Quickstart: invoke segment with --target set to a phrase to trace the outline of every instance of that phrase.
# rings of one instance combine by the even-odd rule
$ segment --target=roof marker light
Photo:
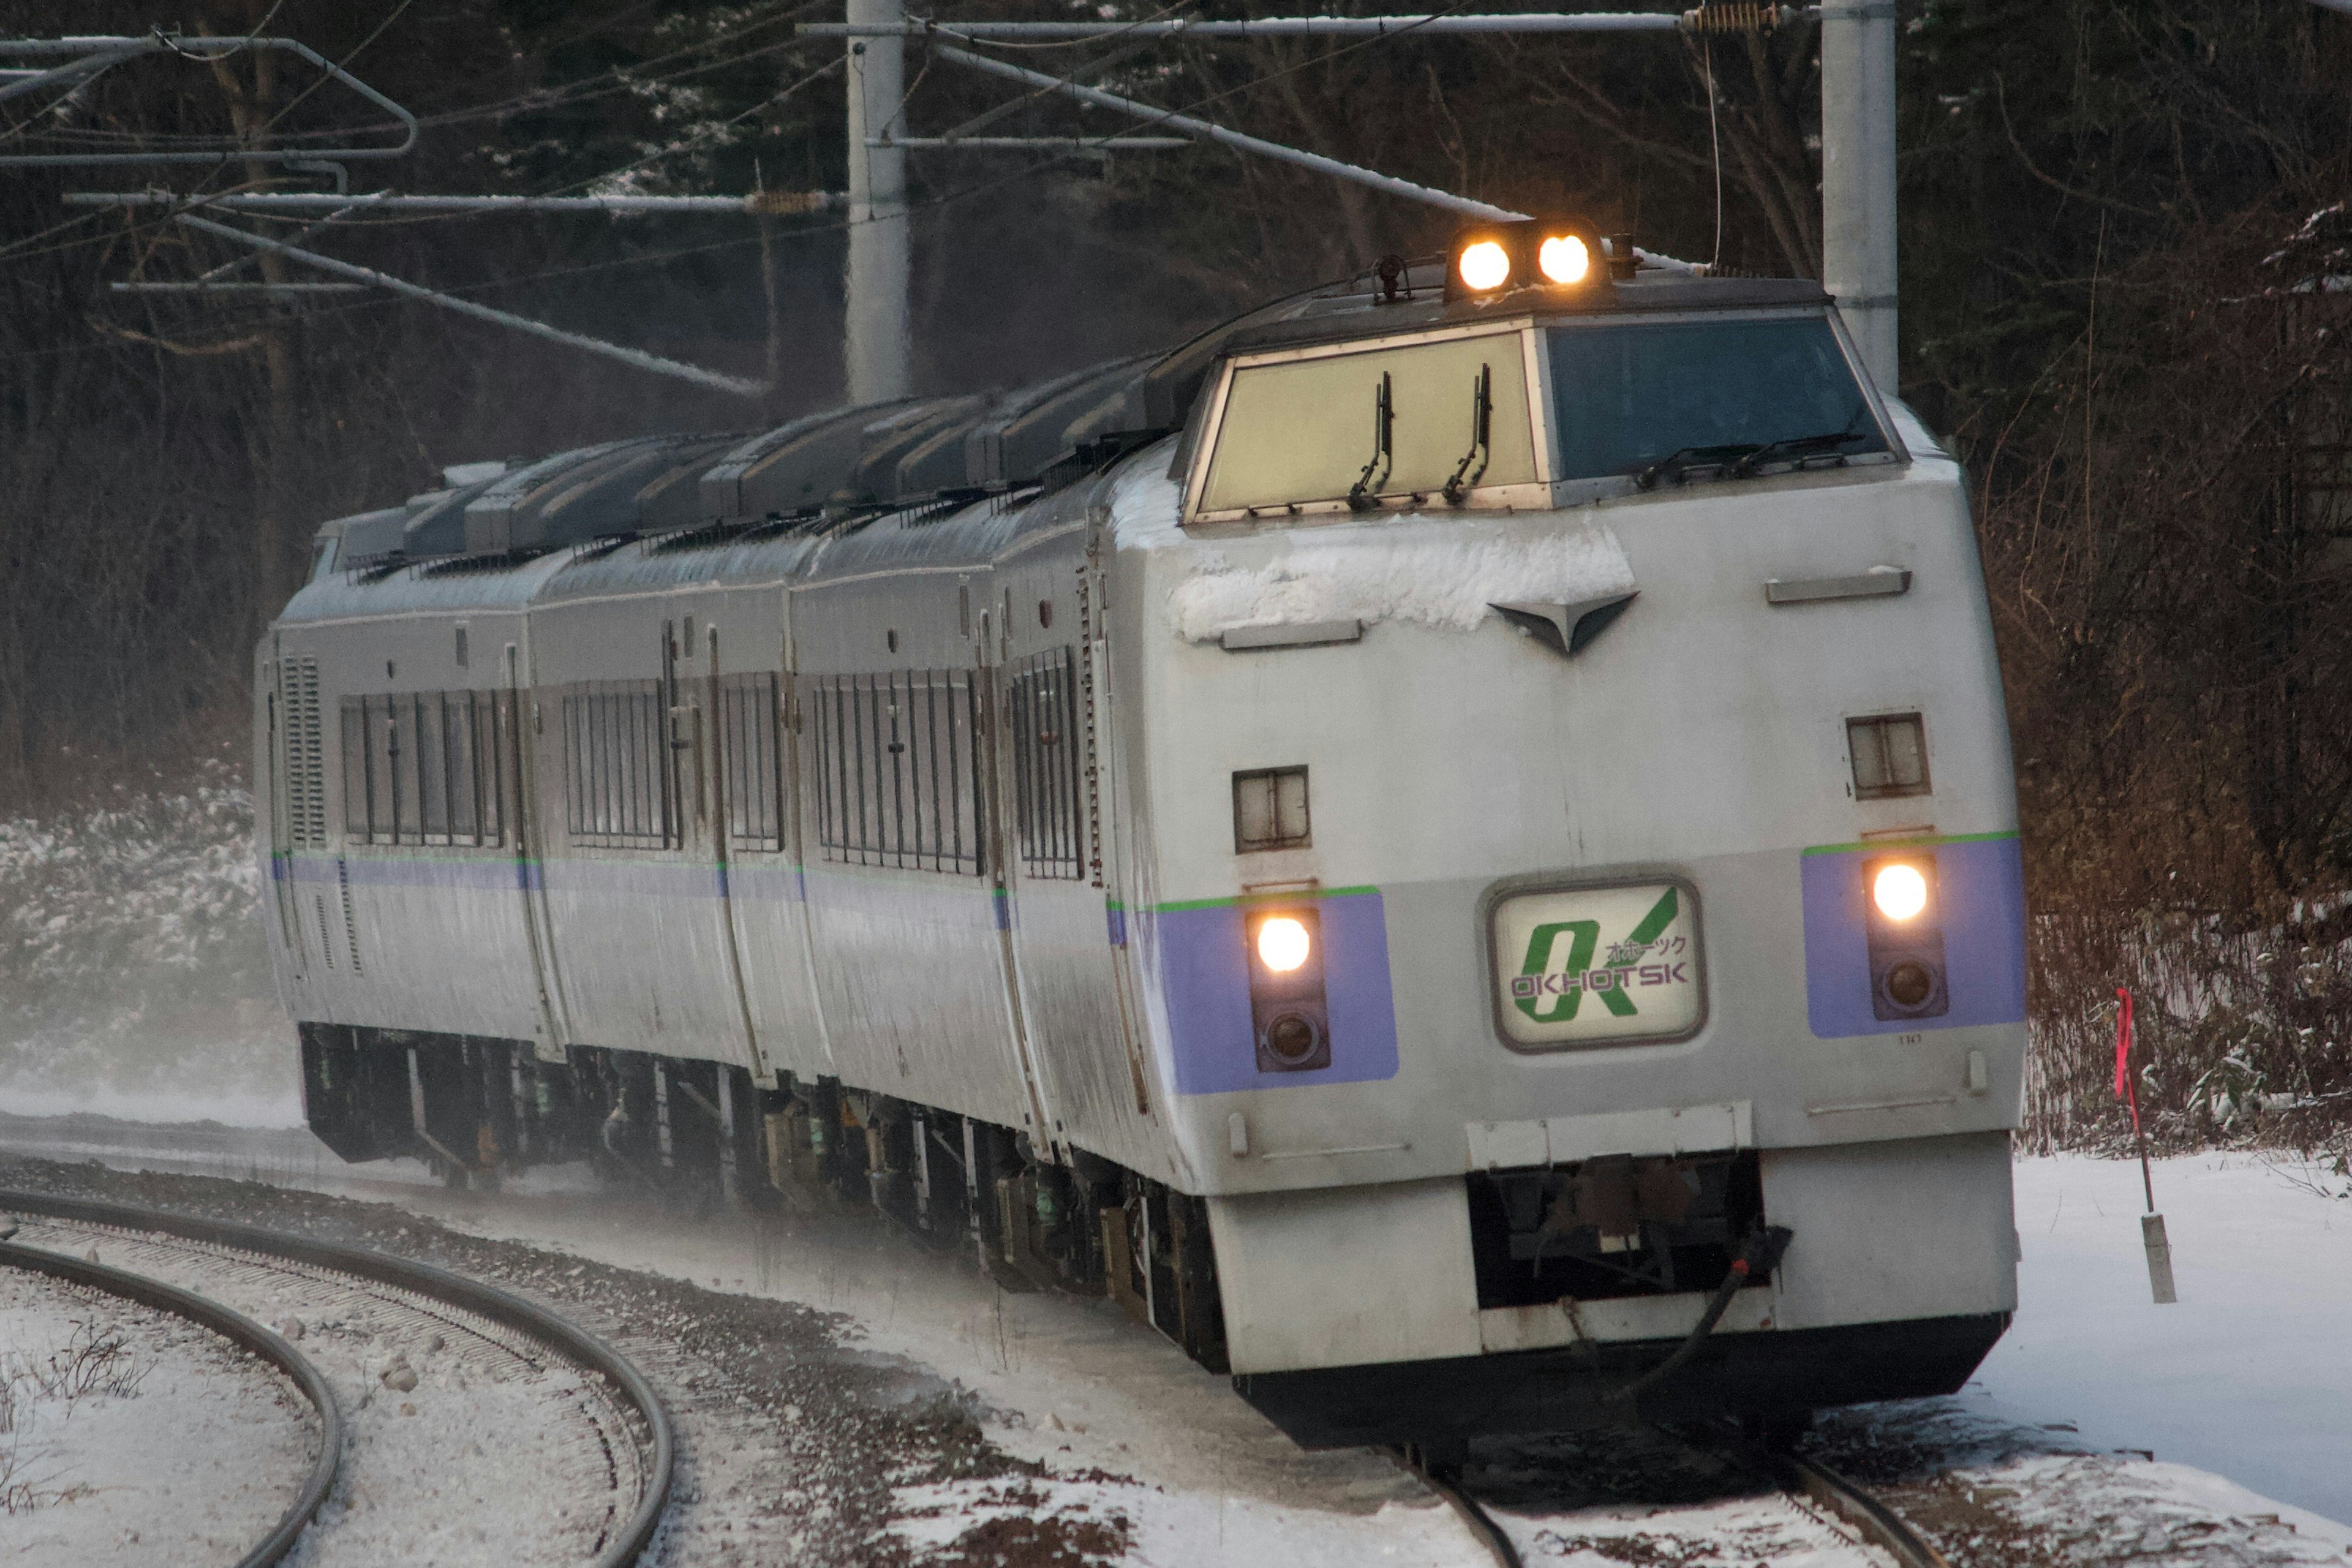
[[[1574,234],[1549,236],[1540,242],[1538,258],[1538,268],[1548,281],[1557,284],[1573,284],[1584,281],[1591,273],[1591,253],[1585,241]]]
[[[1464,247],[1457,258],[1456,268],[1463,285],[1471,290],[1484,292],[1499,288],[1510,280],[1512,269],[1510,256],[1503,245],[1495,239],[1480,239]]]

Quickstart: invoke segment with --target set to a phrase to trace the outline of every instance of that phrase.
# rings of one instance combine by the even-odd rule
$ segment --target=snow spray
[[[2118,1006],[2116,1064],[2116,1093],[2128,1103],[2137,1149],[2142,1170],[2147,1211],[2140,1220],[2152,1297],[2154,1304],[2172,1304],[2178,1301],[2164,1216],[2155,1209],[2149,1159],[2136,1094],[2136,1079],[2129,1067],[2133,1040],[2133,1003],[2128,988],[2117,987]]]

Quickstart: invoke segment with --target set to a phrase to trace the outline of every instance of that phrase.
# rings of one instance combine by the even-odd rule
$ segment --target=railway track
[[[1799,1455],[1769,1451],[1748,1443],[1712,1433],[1692,1435],[1685,1440],[1773,1482],[1801,1510],[1834,1515],[1870,1543],[1885,1549],[1902,1568],[1953,1568],[1933,1544],[1877,1498],[1829,1466]],[[1408,1461],[1409,1466],[1446,1501],[1500,1568],[1525,1568],[1517,1544],[1502,1522],[1455,1478]]]
[[[193,1321],[272,1365],[293,1381],[318,1413],[322,1441],[293,1503],[237,1568],[268,1568],[298,1546],[303,1568],[333,1568],[420,1554],[512,1563],[621,1568],[636,1562],[660,1521],[671,1483],[675,1440],[664,1405],[638,1369],[583,1330],[523,1298],[416,1261],[242,1225],[91,1200],[0,1189],[0,1213],[16,1216],[17,1234],[0,1244],[0,1263],[72,1281]]]

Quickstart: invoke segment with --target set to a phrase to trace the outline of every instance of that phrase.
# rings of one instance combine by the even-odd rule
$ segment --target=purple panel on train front
[[[1809,1021],[1816,1037],[1830,1038],[2023,1022],[2025,1016],[2024,898],[2021,845],[2015,837],[1937,844],[1924,850],[1935,859],[1938,921],[1943,936],[1950,1009],[1941,1017],[1884,1020],[1874,1016],[1870,983],[1864,874],[1865,861],[1907,847],[1897,845],[1805,855],[1801,861]]]
[[[1248,984],[1244,908],[1234,905],[1158,911],[1152,918],[1156,926],[1178,1093],[1190,1095],[1389,1079],[1397,1074],[1399,1060],[1383,905],[1377,891],[1318,898],[1333,1065],[1305,1072],[1261,1072],[1257,1067]]]

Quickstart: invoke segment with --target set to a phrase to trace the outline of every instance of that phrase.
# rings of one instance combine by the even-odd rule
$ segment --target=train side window
[[[725,678],[720,691],[725,786],[730,843],[738,848],[774,851],[783,848],[782,820],[783,781],[781,756],[777,675],[762,672]]]
[[[1066,646],[1025,658],[1016,665],[1010,689],[1017,843],[1025,874],[1041,879],[1080,879],[1087,873],[1079,817],[1080,770],[1075,648]]]
[[[1848,719],[1847,731],[1855,799],[1865,800],[1920,795],[1931,793],[1922,715],[1916,712]]]
[[[502,841],[499,696],[488,692],[404,693],[343,700],[341,711],[346,837],[352,843],[492,847]]]
[[[1311,842],[1307,767],[1301,765],[1234,773],[1233,781],[1235,854],[1307,847]]]
[[[970,671],[910,670],[878,674],[819,676],[813,687],[819,847],[824,858],[844,863],[972,874],[982,871],[976,698]]]
[[[669,848],[678,845],[676,779],[660,681],[593,682],[562,699],[568,834],[573,843],[615,847]]]

